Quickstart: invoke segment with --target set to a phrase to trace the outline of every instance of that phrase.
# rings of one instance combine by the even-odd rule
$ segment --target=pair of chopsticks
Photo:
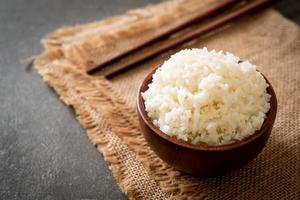
[[[250,0],[246,1],[236,0],[224,0],[214,5],[203,12],[199,12],[199,14],[181,23],[177,26],[162,33],[143,42],[138,45],[133,47],[125,52],[122,52],[111,59],[103,62],[96,66],[86,69],[89,74],[98,73],[105,76],[105,77],[110,78],[154,56],[158,55],[175,47],[183,44],[200,36],[208,33],[229,23],[246,15],[252,14],[261,10],[271,5],[276,0]],[[197,28],[190,28],[194,26]]]

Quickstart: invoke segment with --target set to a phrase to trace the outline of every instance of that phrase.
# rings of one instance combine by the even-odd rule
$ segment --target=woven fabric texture
[[[300,103],[299,91],[300,87],[300,30],[298,26],[289,21],[273,10],[267,10],[261,13],[243,18],[211,34],[206,35],[180,47],[146,62],[109,80],[100,75],[91,76],[86,73],[87,68],[102,62],[107,58],[123,51],[134,41],[139,41],[175,25],[167,22],[177,20],[185,20],[194,15],[196,11],[203,9],[217,2],[216,0],[176,0],[132,11],[123,15],[88,24],[62,28],[46,36],[42,41],[46,50],[35,59],[34,63],[36,68],[46,82],[54,88],[61,100],[75,109],[77,118],[85,129],[90,140],[103,155],[122,191],[131,199],[300,199],[300,111],[299,107]],[[135,109],[135,100],[138,86],[147,73],[156,65],[166,59],[173,53],[183,48],[204,47],[211,49],[229,51],[237,55],[243,60],[248,60],[257,65],[259,70],[270,80],[276,92],[278,100],[278,111],[276,121],[268,143],[260,155],[250,163],[240,169],[229,172],[222,176],[211,178],[197,178],[180,172],[160,160],[149,147],[141,134]]]

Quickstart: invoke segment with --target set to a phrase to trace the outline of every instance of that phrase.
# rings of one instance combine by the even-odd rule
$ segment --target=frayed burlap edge
[[[87,130],[87,135],[98,149],[103,153],[105,160],[109,162],[113,174],[120,186],[123,192],[132,199],[141,198],[144,196],[151,196],[155,199],[163,199],[169,197],[165,193],[161,192],[156,183],[149,178],[142,180],[140,179],[147,177],[147,172],[137,160],[134,153],[122,142],[122,139],[112,132],[112,125],[108,123],[102,115],[98,105],[104,102],[104,104],[111,105],[115,103],[106,95],[107,89],[105,80],[98,80],[94,82],[83,73],[79,73],[68,66],[68,64],[60,62],[56,60],[46,66],[40,65],[40,61],[44,58],[48,59],[49,54],[46,55],[42,56],[35,61],[35,65],[39,73],[43,76],[44,80],[50,84],[60,96],[61,99],[68,105],[75,107],[77,118],[80,122]],[[50,54],[60,56],[59,50],[50,53]],[[88,101],[95,101],[97,105],[89,103]],[[146,187],[150,187],[145,190],[139,187]],[[146,191],[153,194],[142,194]],[[137,173],[139,172],[143,172],[143,176]],[[148,181],[143,184],[139,184],[145,181]],[[75,80],[71,79],[77,77]],[[76,85],[74,88],[74,82]]]

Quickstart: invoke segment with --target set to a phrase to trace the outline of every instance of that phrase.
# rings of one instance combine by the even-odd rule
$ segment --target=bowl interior
[[[267,93],[271,95],[270,105],[270,109],[267,114],[267,116],[260,130],[258,130],[253,134],[248,137],[236,142],[229,144],[214,146],[205,145],[205,144],[194,145],[184,141],[171,137],[164,133],[157,127],[153,124],[151,119],[149,118],[145,109],[144,101],[142,97],[141,93],[148,89],[148,85],[152,80],[152,76],[155,72],[161,65],[159,65],[152,70],[146,77],[143,81],[139,88],[138,92],[137,101],[137,107],[138,113],[146,124],[154,133],[167,140],[177,145],[188,148],[197,150],[208,151],[220,151],[232,149],[237,148],[248,143],[249,143],[259,137],[263,133],[264,133],[266,129],[273,125],[276,116],[277,108],[277,101],[275,93],[270,83],[264,75],[263,76],[268,84]]]

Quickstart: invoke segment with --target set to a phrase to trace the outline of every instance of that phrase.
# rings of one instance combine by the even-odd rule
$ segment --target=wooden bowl
[[[240,167],[252,160],[259,154],[265,145],[269,137],[276,117],[277,107],[277,101],[275,93],[269,81],[264,77],[269,85],[267,92],[271,95],[271,99],[270,103],[271,107],[263,124],[260,130],[257,131],[252,135],[240,141],[231,144],[215,146],[201,145],[193,145],[184,141],[168,136],[152,123],[152,120],[149,118],[145,109],[144,101],[141,95],[141,93],[148,89],[148,84],[152,81],[152,76],[158,67],[157,67],[148,74],[142,83],[139,89],[137,99],[137,111],[141,128],[145,138],[153,151],[164,161],[181,171],[198,176],[203,176],[205,177],[218,175],[222,174],[231,169]]]

